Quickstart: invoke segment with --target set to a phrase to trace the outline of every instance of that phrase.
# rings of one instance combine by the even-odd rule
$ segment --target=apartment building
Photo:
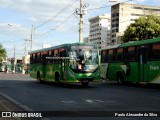
[[[89,37],[84,37],[83,40],[84,43],[89,43]]]
[[[121,36],[123,36],[125,29],[126,31],[127,26],[131,24],[132,23],[134,23],[136,19],[142,16],[153,15],[155,15],[160,16],[160,7],[151,6],[147,6],[135,4],[125,3],[119,3],[117,4],[116,4],[112,6],[111,7],[111,38],[109,42],[111,44],[116,44],[121,43],[120,38],[121,40]]]
[[[89,42],[96,44],[100,49],[106,47],[110,38],[110,15],[100,15],[102,16],[97,16],[90,19],[89,18],[90,25],[89,38]]]

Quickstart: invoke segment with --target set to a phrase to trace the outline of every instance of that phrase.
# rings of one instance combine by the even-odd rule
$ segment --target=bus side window
[[[33,54],[31,54],[30,57],[30,62],[32,65],[33,61]]]
[[[48,64],[50,59],[47,59],[47,58],[49,55],[49,51],[46,51],[44,57],[45,55],[44,61],[45,59],[45,64]]]
[[[42,57],[42,63],[44,66],[47,62],[47,58],[46,60],[47,55],[45,54],[43,54]]]
[[[37,63],[37,53],[35,53],[34,56],[34,63]]]
[[[106,63],[108,60],[108,50],[102,50],[101,53],[101,61],[102,63]]]
[[[37,63],[41,63],[41,53],[37,53]]]
[[[60,52],[60,57],[66,57],[66,51],[62,51],[64,52]]]
[[[125,61],[134,61],[136,58],[135,51],[136,53],[135,46],[133,46],[125,48],[125,54],[124,55]]]
[[[115,59],[117,61],[123,61],[123,48],[120,48],[116,49],[116,50],[115,54],[116,52]]]
[[[55,60],[54,58],[53,63],[60,63],[60,59],[58,59],[58,58],[60,55],[59,54],[59,50],[57,49],[58,50],[54,50],[54,54]],[[56,58],[57,57],[57,60]]]
[[[32,63],[34,63],[34,54],[32,54]]]
[[[115,60],[114,57],[115,59],[114,49],[110,49],[108,53],[108,60],[109,62],[113,62]]]
[[[33,59],[35,64],[36,62],[37,64],[37,53],[35,53]]]
[[[53,63],[53,59],[52,56],[53,58],[52,51],[48,51],[48,55],[49,59],[47,59],[47,63],[49,64]]]
[[[159,59],[160,59],[160,43],[157,44],[156,42],[156,44],[152,44],[150,47],[150,51],[149,58],[152,59],[156,59],[154,60]]]

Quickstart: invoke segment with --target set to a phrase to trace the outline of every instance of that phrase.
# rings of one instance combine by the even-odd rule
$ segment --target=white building
[[[97,16],[90,19],[89,18],[90,25],[89,38],[89,42],[96,44],[100,49],[106,47],[108,43],[108,42],[110,39],[110,15],[104,15],[100,16]]]
[[[121,43],[120,38],[121,40],[121,36],[123,36],[124,32],[126,29],[129,24],[130,26],[130,24],[135,22],[135,19],[139,18],[141,16],[151,15],[155,15],[160,16],[160,7],[152,6],[147,6],[135,4],[133,4],[122,2],[124,3],[119,3],[112,6],[111,9],[111,39],[110,44],[114,44]]]
[[[23,56],[22,59],[22,63],[25,65],[30,64],[30,55],[25,55],[27,56]]]
[[[0,59],[0,63],[4,63],[7,62],[7,57],[5,58],[1,57]]]

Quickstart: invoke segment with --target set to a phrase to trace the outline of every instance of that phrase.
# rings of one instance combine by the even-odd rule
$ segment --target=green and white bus
[[[115,80],[119,83],[131,82],[132,83],[152,83],[159,84],[160,82],[160,38],[154,38],[156,39],[151,39],[140,41],[130,42],[122,44],[112,46],[102,50],[101,53],[101,77],[104,79],[111,80],[109,81]]]
[[[100,80],[100,61],[99,52],[95,45],[83,43],[73,43],[71,44],[64,44],[48,48],[32,51],[30,54],[30,76],[37,79],[41,83],[45,81],[60,83],[72,83],[81,82],[83,86],[88,86],[89,82],[99,82]]]

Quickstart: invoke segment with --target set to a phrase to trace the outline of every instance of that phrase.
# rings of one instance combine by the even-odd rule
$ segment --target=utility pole
[[[34,26],[32,24],[31,33],[31,38],[30,43],[31,41],[30,51],[32,51],[33,43],[34,30],[35,30]]]
[[[27,50],[26,46],[26,42],[29,41],[30,41],[30,53],[32,51],[33,43],[34,30],[35,30],[34,26],[32,24],[31,31],[30,39],[25,39],[25,55],[26,55]]]
[[[16,58],[15,53],[16,55],[15,50],[15,44],[14,47],[14,64],[15,62],[15,56]]]
[[[31,42],[31,40],[25,39],[25,55],[26,57],[27,49],[27,45],[26,45],[28,40],[29,41]]]
[[[79,42],[83,42],[83,37],[82,39],[83,35],[82,37],[83,27],[83,20],[82,7],[82,0],[80,0],[80,14],[79,27]]]
[[[16,63],[16,52],[15,43],[14,46],[14,57],[13,68],[12,73],[16,72],[15,71]]]
[[[28,40],[25,40],[25,57],[26,55],[26,50],[27,52],[26,47],[26,41]]]
[[[86,5],[83,5],[83,4],[82,0],[80,0],[80,8],[77,8],[76,10],[76,14],[80,16],[79,23],[79,42],[83,42],[83,34],[82,36],[83,30],[83,15],[87,14],[86,13],[86,9],[85,11]]]

